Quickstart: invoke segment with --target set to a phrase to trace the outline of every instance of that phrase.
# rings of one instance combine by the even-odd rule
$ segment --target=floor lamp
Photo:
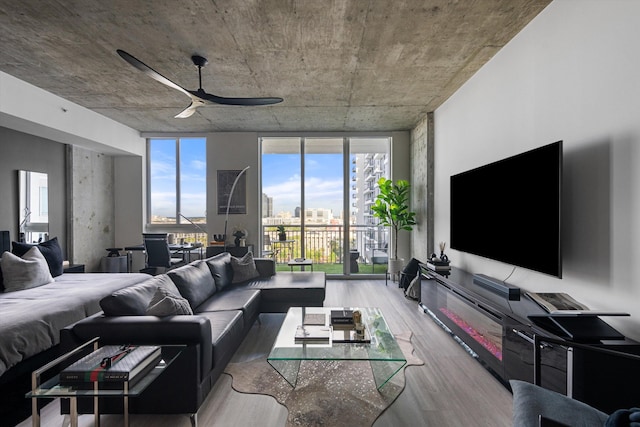
[[[224,230],[223,238],[224,240],[224,247],[223,251],[226,252],[227,246],[227,240],[226,242],[228,220],[230,205],[234,191],[236,185],[240,178],[251,166],[247,166],[238,174],[234,181],[229,194],[226,212]]]

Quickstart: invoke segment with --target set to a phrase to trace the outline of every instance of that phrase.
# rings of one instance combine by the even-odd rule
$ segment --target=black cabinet
[[[423,274],[420,305],[425,312],[451,333],[456,336],[465,348],[507,386],[510,379],[518,379],[534,383],[534,336],[543,338],[540,347],[540,385],[548,389],[572,396],[605,412],[636,405],[638,394],[633,387],[640,382],[640,361],[619,356],[599,353],[593,349],[610,349],[629,354],[640,354],[640,344],[627,338],[604,341],[592,340],[581,348],[572,345],[563,337],[531,320],[545,313],[543,309],[524,294],[516,301],[511,301],[474,283],[472,275],[453,267],[450,273],[445,276],[431,272]],[[550,338],[556,342],[545,342],[544,338]]]
[[[253,245],[249,245],[244,247],[239,247],[235,246],[231,247],[227,246],[226,251],[230,253],[233,257],[241,257],[245,255],[249,252],[253,252]],[[225,252],[224,246],[208,246],[206,249],[206,257],[209,258],[219,254]]]

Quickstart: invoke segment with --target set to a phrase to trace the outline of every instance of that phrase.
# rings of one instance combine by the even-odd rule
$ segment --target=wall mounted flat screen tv
[[[561,278],[562,272],[561,233],[562,161],[562,140],[483,166],[450,177],[450,248],[526,268]]]

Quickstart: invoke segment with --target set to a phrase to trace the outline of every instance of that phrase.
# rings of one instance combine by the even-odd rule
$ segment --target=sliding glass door
[[[377,225],[377,220],[371,216],[370,207],[377,193],[376,180],[381,176],[389,176],[389,138],[370,138],[270,137],[261,139],[262,231],[262,255],[273,256],[280,269],[289,269],[287,263],[293,258],[307,258],[313,260],[314,269],[335,275],[364,274],[380,274],[385,272],[387,231]],[[285,236],[280,236],[278,226],[284,229]]]

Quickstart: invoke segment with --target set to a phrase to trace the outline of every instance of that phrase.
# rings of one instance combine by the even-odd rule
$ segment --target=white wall
[[[564,197],[563,240],[564,276],[561,280],[519,268],[508,282],[528,290],[566,292],[593,309],[628,311],[633,317],[621,319],[607,318],[608,322],[632,338],[640,339],[640,257],[640,86],[638,82],[640,26],[640,2],[636,0],[555,0],[468,82],[435,112],[435,241],[449,240],[449,179],[450,175],[559,140],[564,140]],[[504,279],[511,272],[512,266],[449,250],[453,264],[473,272]]]

